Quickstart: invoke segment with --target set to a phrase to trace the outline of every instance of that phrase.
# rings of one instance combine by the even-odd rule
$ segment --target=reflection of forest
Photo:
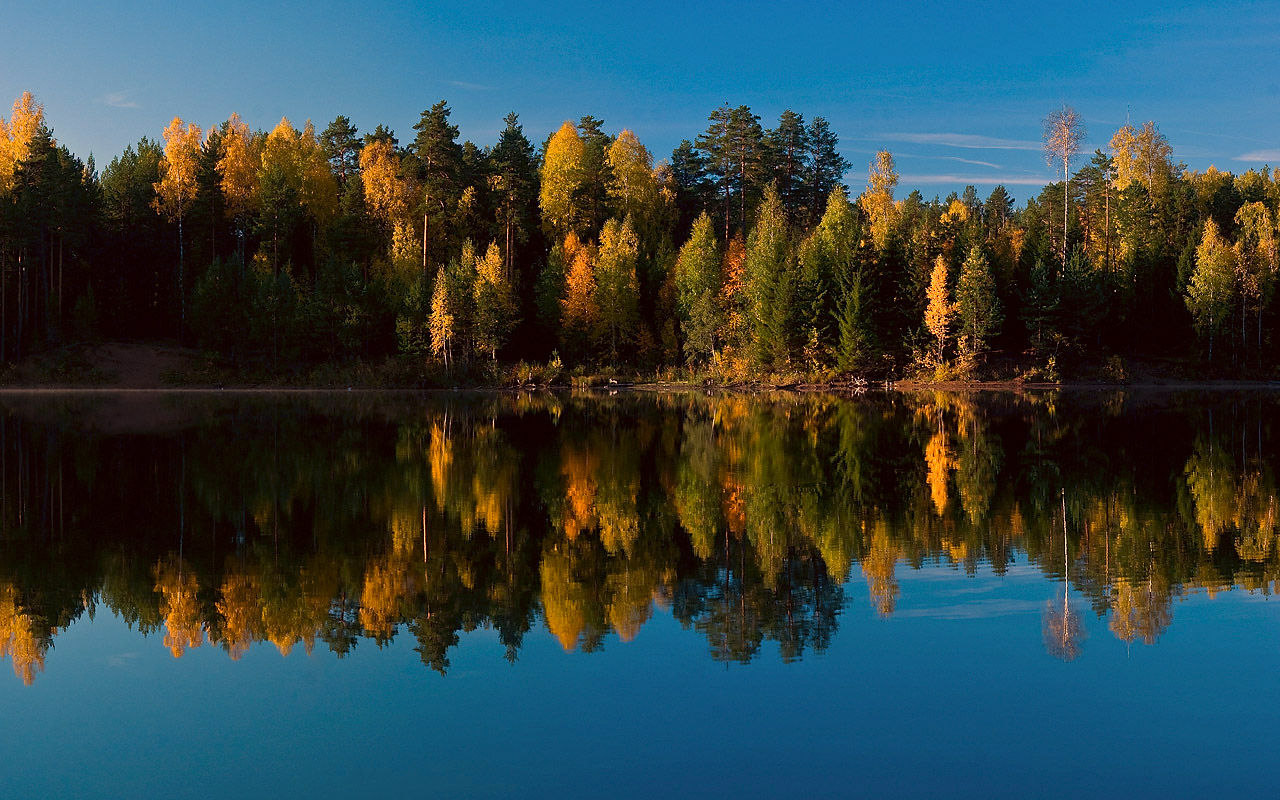
[[[36,422],[13,412],[0,421],[0,650],[25,682],[34,680],[57,633],[103,605],[143,634],[156,634],[176,657],[198,646],[222,647],[233,659],[266,640],[284,653],[321,644],[341,656],[364,640],[379,646],[397,636],[412,635],[424,663],[444,672],[460,632],[492,627],[514,661],[530,626],[542,623],[566,649],[598,649],[610,633],[629,641],[658,608],[706,638],[715,659],[746,661],[772,640],[786,660],[826,647],[835,631],[850,574],[860,571],[877,612],[890,616],[901,597],[897,571],[926,564],[1003,573],[1017,555],[1076,591],[1123,641],[1155,642],[1171,621],[1171,599],[1195,589],[1270,591],[1277,576],[1275,480],[1264,455],[1274,444],[1274,400],[1259,395],[929,394],[846,399],[823,396],[707,396],[692,393],[655,396],[495,396],[403,406],[394,410],[264,400],[231,402],[208,409],[177,430],[103,434],[77,427],[74,408]],[[1068,660],[1081,652],[1081,614],[1061,583],[1046,589],[1045,646]]]

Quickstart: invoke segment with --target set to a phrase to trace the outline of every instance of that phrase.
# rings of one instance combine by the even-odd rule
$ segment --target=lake
[[[1259,391],[1072,391],[789,395],[676,392],[395,395],[365,393],[11,394],[0,396],[0,694],[5,797],[358,796],[396,792],[450,797],[859,796],[1179,796],[1272,791],[1280,638],[1276,468],[1280,395]]]

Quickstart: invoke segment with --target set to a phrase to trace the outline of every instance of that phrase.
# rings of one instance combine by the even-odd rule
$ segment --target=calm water
[[[0,695],[4,797],[363,796],[373,788],[436,796],[1002,796],[1199,796],[1245,790],[1273,794],[1280,643],[1276,474],[1280,396],[1264,393],[1087,393],[804,396],[665,395],[397,396],[13,395],[0,398]]]

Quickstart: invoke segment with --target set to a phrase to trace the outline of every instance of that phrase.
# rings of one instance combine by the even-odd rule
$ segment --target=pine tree
[[[841,186],[841,181],[851,165],[838,151],[838,138],[824,117],[815,117],[810,123],[805,137],[809,150],[807,158],[808,174],[805,179],[805,187],[809,195],[806,201],[809,213],[808,225],[812,225],[824,208],[823,202],[833,191]]]
[[[525,136],[517,114],[513,112],[504,117],[505,127],[490,155],[489,161],[496,186],[498,214],[504,241],[503,253],[507,280],[515,282],[515,254],[517,246],[528,241],[532,220],[536,216],[537,188],[537,173],[532,145]]]
[[[415,163],[423,228],[422,251],[422,269],[426,272],[430,252],[441,248],[432,246],[432,239],[443,243],[449,217],[464,189],[464,168],[462,147],[457,143],[458,128],[449,123],[450,110],[446,102],[442,100],[422,112],[419,122],[414,125],[417,134],[410,148]]]
[[[802,115],[788,109],[780,115],[777,127],[766,133],[766,142],[772,174],[780,199],[792,225],[797,225],[808,220],[801,217],[804,207],[811,198],[806,185],[810,170],[809,166],[810,150],[809,134]]]

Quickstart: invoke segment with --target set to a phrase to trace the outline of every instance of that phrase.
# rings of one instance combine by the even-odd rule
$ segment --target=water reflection
[[[423,664],[444,673],[460,633],[490,627],[514,662],[529,630],[542,625],[568,650],[598,650],[610,635],[630,641],[655,614],[669,615],[705,641],[714,660],[749,661],[772,642],[786,661],[829,646],[850,593],[863,593],[878,614],[891,618],[903,598],[902,571],[951,568],[967,576],[1000,576],[1018,560],[1033,565],[1048,578],[1040,623],[1045,651],[1068,662],[1083,653],[1089,613],[1126,643],[1154,644],[1173,621],[1171,600],[1194,590],[1272,592],[1277,575],[1275,478],[1266,454],[1274,447],[1275,398],[1267,394],[924,394],[869,397],[704,395],[538,395],[423,398],[256,397],[8,398],[0,429],[0,653],[28,685],[43,670],[58,633],[104,606],[178,657],[197,647],[216,647],[235,659],[264,642],[287,654],[320,646],[338,655],[412,636]]]

